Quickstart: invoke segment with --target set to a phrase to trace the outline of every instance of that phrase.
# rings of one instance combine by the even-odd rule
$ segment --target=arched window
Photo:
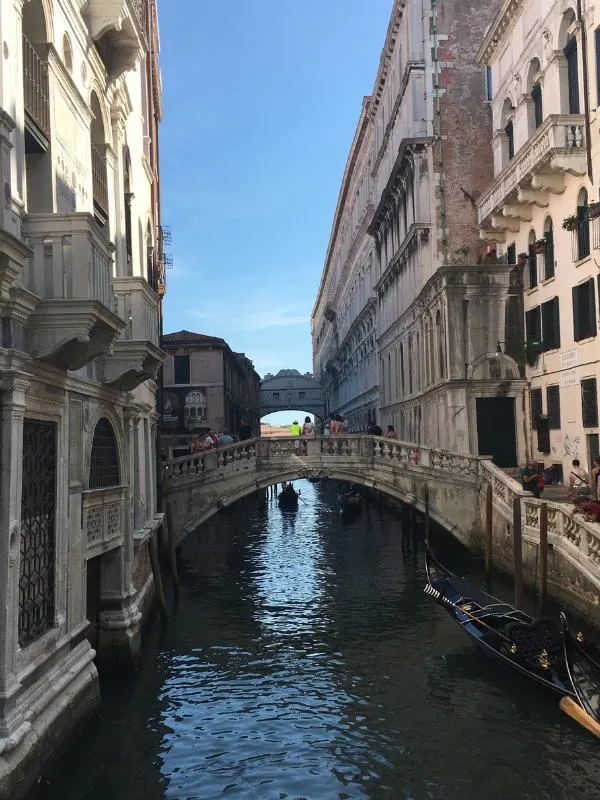
[[[588,195],[586,189],[582,188],[579,193],[577,204],[577,261],[590,256],[589,214],[588,201]]]
[[[442,325],[442,319],[441,312],[438,308],[436,315],[436,335],[438,351],[438,365],[439,375],[442,380],[446,378],[446,359],[445,334]]]
[[[528,260],[527,265],[528,275],[527,274],[528,284],[527,288],[535,288],[538,284],[537,258],[536,239],[535,231],[532,229],[529,234],[528,243]]]
[[[544,224],[544,237],[545,241],[544,256],[544,275],[545,279],[554,277],[555,271],[554,249],[553,240],[553,223],[551,217],[547,217]]]
[[[63,47],[63,61],[67,70],[72,73],[73,66],[72,53],[72,49],[69,37],[66,31],[63,36],[62,49]]]
[[[428,345],[430,330],[429,322],[427,322],[425,326],[425,340],[426,344],[425,349],[425,377],[426,385],[430,385],[429,384],[431,380],[430,375],[431,371],[430,366],[431,365],[430,358],[430,353]]]
[[[132,215],[131,206],[133,195],[131,188],[131,161],[129,148],[126,144],[123,149],[124,198],[125,222],[126,258],[126,275],[133,275],[132,244]]]
[[[422,358],[420,342],[420,334],[417,330],[416,339],[416,362],[415,367],[416,387],[417,391],[421,391],[421,360]]]
[[[542,89],[540,81],[540,61],[536,58],[530,62],[527,79],[527,86],[530,92],[531,101],[528,105],[529,129],[530,135],[542,124],[543,120]]]
[[[435,382],[436,378],[435,359],[434,334],[433,325],[432,323],[430,327],[428,324],[428,329],[427,342],[426,346],[429,352],[430,375],[429,378],[430,382]]]
[[[413,340],[411,335],[408,340],[408,376],[409,394],[412,395],[413,393]]]
[[[564,53],[567,63],[568,99],[568,113],[573,114],[580,114],[578,59],[578,49],[576,37],[573,35],[568,38],[564,49]]]
[[[404,347],[402,342],[400,345],[400,383],[401,387],[402,397],[404,397],[405,393],[405,376],[404,353]]]
[[[97,94],[92,91],[90,103],[91,110],[93,117],[90,129],[90,138],[92,173],[92,182],[94,211],[96,222],[103,227],[108,221],[108,187],[106,153],[106,140],[100,103]]]
[[[112,426],[108,419],[102,417],[98,422],[94,431],[91,453],[89,489],[98,489],[119,486],[120,482],[119,458],[115,434]]]
[[[502,110],[502,115],[501,124],[504,130],[504,134],[502,142],[502,165],[505,166],[515,156],[515,146],[513,120],[515,110],[510,99],[508,97],[504,102]]]

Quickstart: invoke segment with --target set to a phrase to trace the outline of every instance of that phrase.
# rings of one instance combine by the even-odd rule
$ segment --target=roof
[[[163,335],[161,340],[163,345],[176,344],[192,344],[215,345],[226,346],[225,340],[221,338],[183,330],[176,332],[170,333]]]

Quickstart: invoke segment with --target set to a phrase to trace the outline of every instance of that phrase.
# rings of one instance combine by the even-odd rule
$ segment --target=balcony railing
[[[33,250],[33,255],[23,270],[23,284],[30,291],[44,299],[97,300],[112,310],[112,247],[88,213],[67,214],[29,214],[23,225],[23,235]]]
[[[50,139],[50,121],[49,98],[48,71],[47,63],[43,61],[27,38],[23,35],[23,64],[24,98],[25,111],[32,121],[46,137]]]
[[[107,170],[106,155],[96,146],[92,144],[91,147],[92,173],[93,189],[93,199],[94,203],[104,214],[108,215],[108,191]],[[99,147],[105,147],[105,144]]]
[[[113,279],[113,286],[115,298],[115,313],[127,323],[120,339],[139,341],[148,341],[158,347],[159,342],[158,327],[157,295],[142,277],[119,277]]]
[[[87,558],[91,558],[118,546],[122,543],[123,535],[124,501],[125,491],[121,486],[107,489],[91,490],[84,492],[82,505],[83,527],[84,534],[87,545]]]
[[[479,224],[486,220],[514,195],[515,197],[518,189],[528,187],[535,176],[545,172],[552,173],[554,179],[560,178],[561,173],[567,172],[580,175],[586,172],[585,138],[584,133],[584,118],[580,115],[550,115],[529,140],[516,153],[514,157],[496,177],[492,185],[477,202]]]

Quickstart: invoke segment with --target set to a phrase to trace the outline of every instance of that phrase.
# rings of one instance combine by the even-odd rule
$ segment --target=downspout
[[[433,59],[432,58],[433,76],[434,120],[434,136],[437,142],[439,169],[440,215],[443,251],[443,262],[446,266],[449,262],[448,237],[445,196],[445,177],[443,151],[440,100],[440,75],[439,44],[437,18],[438,0],[431,0],[431,27]]]
[[[590,107],[589,98],[589,80],[588,69],[587,46],[587,37],[585,27],[585,23],[582,16],[582,0],[577,0],[577,19],[580,24],[581,34],[582,67],[584,98],[584,119],[588,178],[593,185],[592,155],[591,146]]]

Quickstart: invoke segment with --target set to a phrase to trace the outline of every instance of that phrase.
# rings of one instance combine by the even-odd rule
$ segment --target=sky
[[[164,117],[160,132],[162,223],[171,229],[174,268],[168,272],[164,333],[183,329],[223,337],[235,351],[246,352],[261,376],[285,368],[312,371],[310,316],[318,287],[343,172],[364,97],[372,91],[393,0],[222,0],[218,4],[196,0],[159,0]]]

